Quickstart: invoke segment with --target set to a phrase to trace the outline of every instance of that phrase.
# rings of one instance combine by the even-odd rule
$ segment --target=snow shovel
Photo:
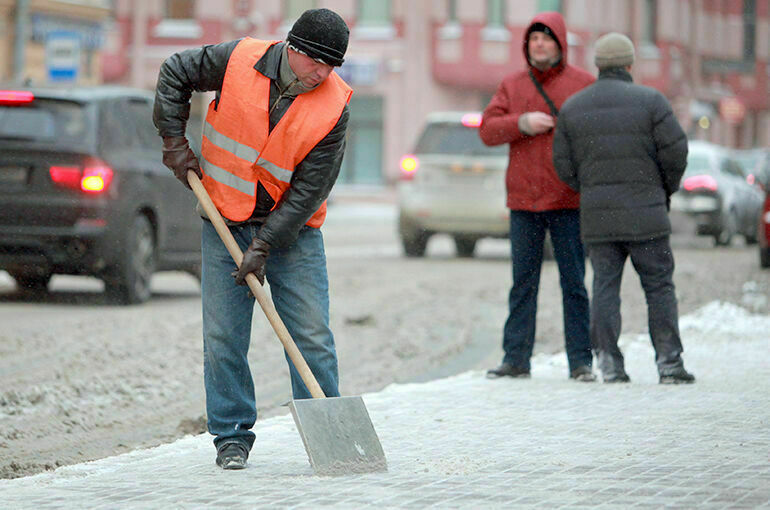
[[[361,397],[335,397],[327,398],[279,316],[272,301],[265,292],[254,274],[248,274],[245,279],[248,285],[312,396],[312,399],[292,400],[289,404],[294,420],[303,442],[311,465],[317,475],[331,476],[348,474],[387,471],[387,462],[376,432]],[[187,179],[192,189],[236,264],[240,267],[243,258],[243,254],[200,180],[194,172],[188,170]]]

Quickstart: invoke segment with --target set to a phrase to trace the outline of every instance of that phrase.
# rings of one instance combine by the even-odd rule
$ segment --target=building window
[[[391,26],[391,4],[390,0],[358,0],[358,10],[357,21],[363,25],[370,26]]]
[[[537,8],[538,12],[550,11],[561,12],[562,10],[562,0],[538,0],[538,4]]]
[[[316,0],[284,0],[284,20],[289,21],[293,21],[299,18],[301,14],[307,10],[316,8]]]
[[[458,22],[457,11],[457,0],[447,0],[447,24],[454,24]]]
[[[743,5],[743,27],[744,31],[743,46],[743,56],[745,61],[754,61],[756,54],[755,45],[756,47],[756,0],[744,0]]]
[[[192,39],[196,39],[201,37],[203,33],[203,29],[197,22],[195,18],[195,0],[164,0],[163,5],[163,12],[164,18],[152,30],[152,35],[159,38]]]
[[[644,5],[644,23],[642,35],[643,44],[644,43],[651,45],[655,45],[657,40],[657,0],[645,0]]]
[[[505,25],[505,0],[487,0],[487,27],[503,28]]]
[[[165,0],[165,8],[164,17],[167,19],[195,19],[194,10],[194,0]]]

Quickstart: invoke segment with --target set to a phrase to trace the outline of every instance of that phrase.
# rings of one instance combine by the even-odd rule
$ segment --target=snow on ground
[[[680,328],[685,348],[685,366],[697,375],[699,365],[713,367],[713,360],[722,358],[729,361],[729,353],[747,343],[767,344],[770,339],[770,315],[754,315],[745,309],[735,305],[714,300],[691,314],[680,317]],[[188,436],[174,443],[151,449],[142,449],[117,457],[61,468],[54,473],[45,473],[25,478],[26,482],[36,485],[44,486],[54,482],[65,483],[69,479],[112,472],[124,465],[150,457],[161,455],[173,456],[181,451],[199,450],[209,455],[211,449],[210,440],[201,436]],[[657,376],[654,360],[654,353],[647,335],[622,335],[620,344],[626,358],[626,366],[634,384],[657,384]],[[461,393],[465,385],[477,385],[481,376],[480,372],[474,370],[432,383],[391,384],[381,392],[417,397],[423,391],[435,391],[431,384],[443,385],[453,392]],[[563,379],[566,372],[566,358],[563,352],[551,355],[536,355],[532,360],[533,379]],[[285,415],[266,419],[259,424],[262,435],[272,427],[283,429],[291,426],[291,416]],[[725,381],[719,377],[721,371],[709,369],[709,382],[699,381],[699,385],[721,385]],[[730,375],[736,368],[728,362],[724,364],[724,375]],[[433,423],[436,419],[427,412],[423,420]],[[759,378],[763,374],[753,374]],[[737,344],[735,338],[741,338]]]

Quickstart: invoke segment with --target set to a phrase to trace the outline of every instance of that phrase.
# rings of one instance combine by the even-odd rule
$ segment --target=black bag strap
[[[533,73],[531,69],[528,69],[528,73],[531,79],[538,91],[544,99],[548,106],[553,116],[556,117],[558,116],[558,110],[550,98],[546,93],[543,88],[541,83],[537,80]]]

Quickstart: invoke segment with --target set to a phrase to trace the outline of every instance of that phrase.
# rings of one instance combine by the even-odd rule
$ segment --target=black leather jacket
[[[300,230],[327,198],[338,176],[345,148],[345,136],[349,114],[349,107],[345,106],[343,113],[335,126],[308,154],[294,169],[289,188],[284,194],[278,206],[271,212],[274,202],[260,185],[257,191],[257,203],[252,217],[246,221],[263,223],[257,237],[274,247],[287,247],[295,241]],[[225,72],[231,53],[240,40],[236,40],[215,45],[207,45],[177,53],[168,58],[161,67],[156,88],[153,119],[160,136],[184,136],[189,115],[191,92],[217,91],[215,100],[218,104]],[[278,85],[278,79],[281,54],[284,43],[278,43],[270,48],[253,67],[271,80],[270,105],[277,103],[270,113],[269,126],[270,131],[288,110],[295,97],[282,95]]]

